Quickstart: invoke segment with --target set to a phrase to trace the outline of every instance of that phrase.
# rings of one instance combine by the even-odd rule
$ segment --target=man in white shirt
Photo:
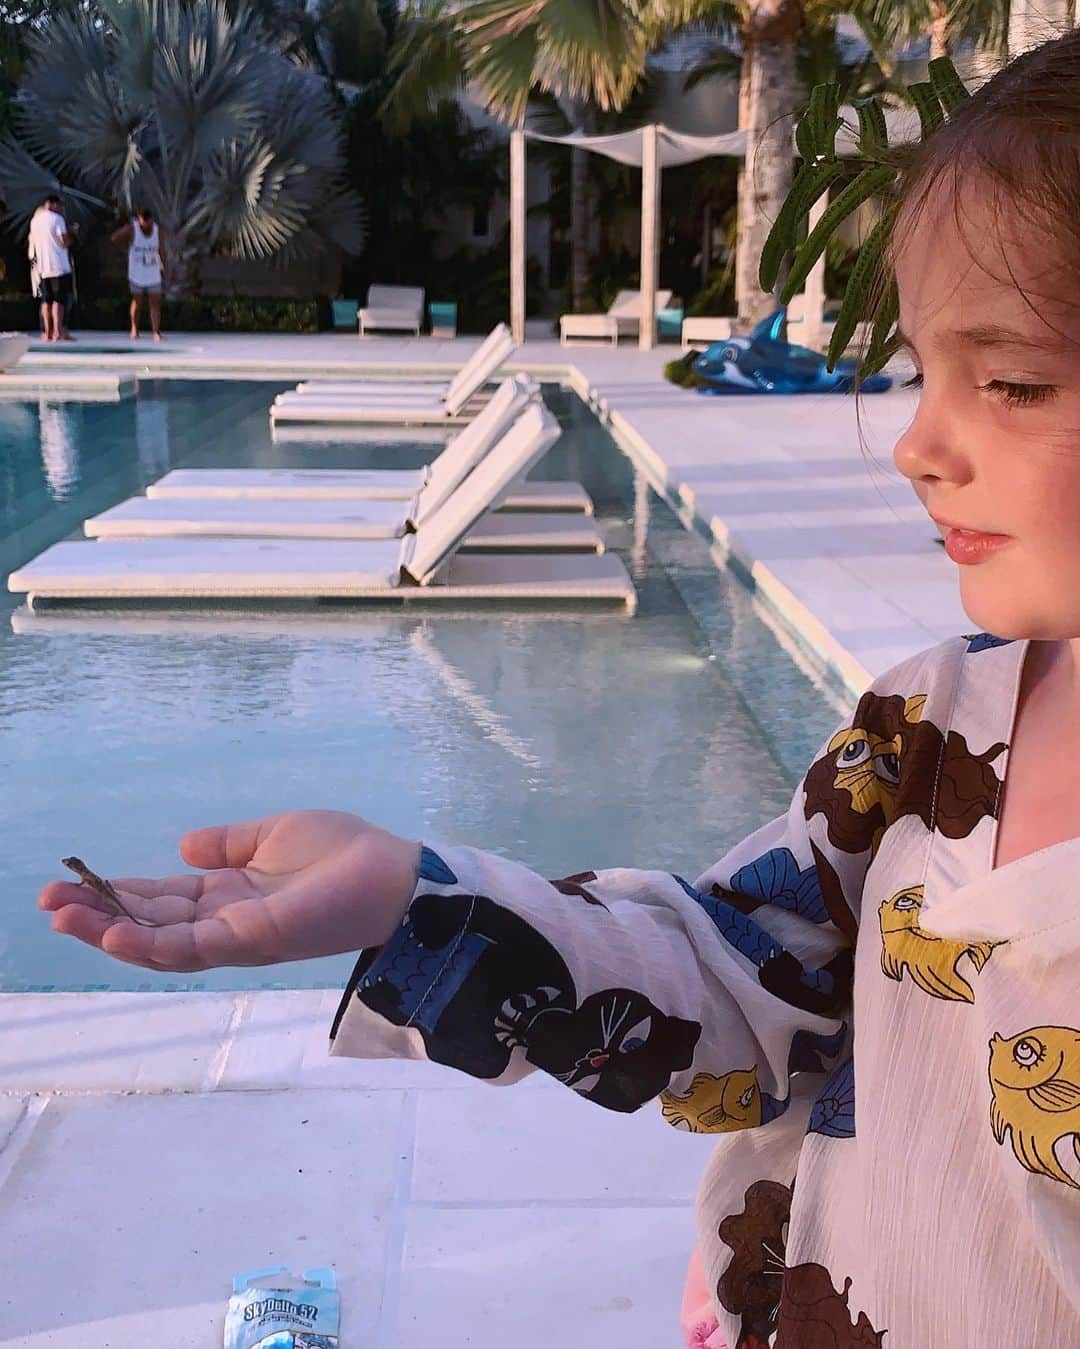
[[[64,341],[64,310],[71,291],[71,263],[69,249],[74,239],[74,233],[69,231],[62,213],[59,195],[51,194],[31,219],[29,246],[30,254],[38,276],[45,323],[45,341]]]

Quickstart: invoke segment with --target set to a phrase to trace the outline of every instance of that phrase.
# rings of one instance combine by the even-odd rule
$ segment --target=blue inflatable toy
[[[779,336],[785,313],[782,309],[770,315],[754,328],[749,337],[735,337],[712,344],[691,362],[691,367],[706,384],[696,391],[707,396],[741,394],[791,394],[795,393],[848,392],[853,386],[858,362],[852,358],[842,358],[832,372],[827,370],[825,357],[816,351],[784,341]],[[860,387],[863,392],[883,392],[892,386],[891,378],[881,373],[864,378]]]

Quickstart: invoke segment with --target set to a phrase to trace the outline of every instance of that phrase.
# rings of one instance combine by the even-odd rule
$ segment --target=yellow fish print
[[[829,743],[828,752],[837,754],[834,787],[847,793],[850,798],[851,809],[858,814],[865,814],[880,805],[887,827],[895,816],[895,799],[900,780],[900,767],[904,744],[902,732],[887,738],[857,726],[837,733]],[[926,695],[915,695],[905,700],[903,715],[907,725],[916,725],[921,718],[926,702]]]
[[[918,923],[923,899],[923,886],[914,886],[900,891],[879,905],[879,918],[882,941],[882,970],[889,977],[901,982],[905,968],[914,983],[926,993],[942,999],[975,1003],[974,991],[958,970],[959,962],[967,956],[976,972],[980,972],[994,949],[994,942],[970,943],[942,938],[923,930]]]
[[[1008,1040],[995,1033],[990,1042],[989,1074],[992,1092],[991,1123],[997,1143],[1004,1143],[1006,1131],[1010,1131],[1014,1155],[1025,1168],[1080,1190],[1080,1182],[1064,1170],[1055,1153],[1058,1142],[1071,1136],[1074,1155],[1080,1162],[1080,1032],[1070,1028],[1047,1026],[1030,1029]]]
[[[755,1068],[748,1070],[734,1070],[722,1076],[705,1073],[695,1074],[687,1094],[681,1095],[668,1091],[662,1092],[660,1098],[663,1116],[671,1125],[702,1133],[727,1132],[756,1127],[762,1123],[762,1101]]]

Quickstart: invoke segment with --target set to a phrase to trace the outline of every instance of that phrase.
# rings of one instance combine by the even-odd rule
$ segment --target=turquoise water
[[[317,987],[342,983],[351,957],[169,978],[124,965],[51,932],[34,896],[74,852],[104,875],[177,872],[176,840],[188,828],[300,807],[330,807],[358,811],[391,829],[435,843],[465,841],[508,854],[552,876],[615,864],[664,867],[695,875],[727,846],[785,807],[793,782],[838,718],[836,704],[787,656],[737,579],[716,567],[704,540],[683,528],[575,396],[551,388],[545,392],[566,433],[537,473],[585,482],[609,546],[623,555],[640,591],[639,613],[454,609],[376,611],[337,605],[294,610],[27,613],[13,595],[0,598],[0,814],[6,824],[0,897],[0,989]],[[176,466],[410,467],[434,455],[433,445],[271,443],[267,407],[282,384],[259,382],[142,382],[139,397],[120,404],[0,404],[0,575],[82,526],[80,522]]]

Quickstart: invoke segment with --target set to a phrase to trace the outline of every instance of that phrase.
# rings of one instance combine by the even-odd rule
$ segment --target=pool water
[[[467,841],[514,857],[551,876],[611,865],[664,867],[694,876],[731,844],[785,807],[800,770],[838,720],[840,701],[799,668],[760,616],[753,596],[713,561],[706,541],[685,529],[574,394],[544,390],[566,433],[536,474],[582,480],[596,502],[598,524],[636,578],[638,613],[439,606],[438,611],[329,605],[295,609],[27,612],[13,595],[0,598],[0,813],[5,821],[0,919],[0,990],[330,987],[345,980],[352,957],[172,977],[129,967],[52,932],[34,897],[70,852],[104,875],[161,875],[181,870],[176,841],[188,828],[306,806],[354,810],[393,830],[434,843]],[[271,442],[267,410],[280,382],[142,381],[137,399],[115,405],[37,402],[0,405],[0,574],[7,572],[174,466],[413,467],[431,459],[437,445]]]

